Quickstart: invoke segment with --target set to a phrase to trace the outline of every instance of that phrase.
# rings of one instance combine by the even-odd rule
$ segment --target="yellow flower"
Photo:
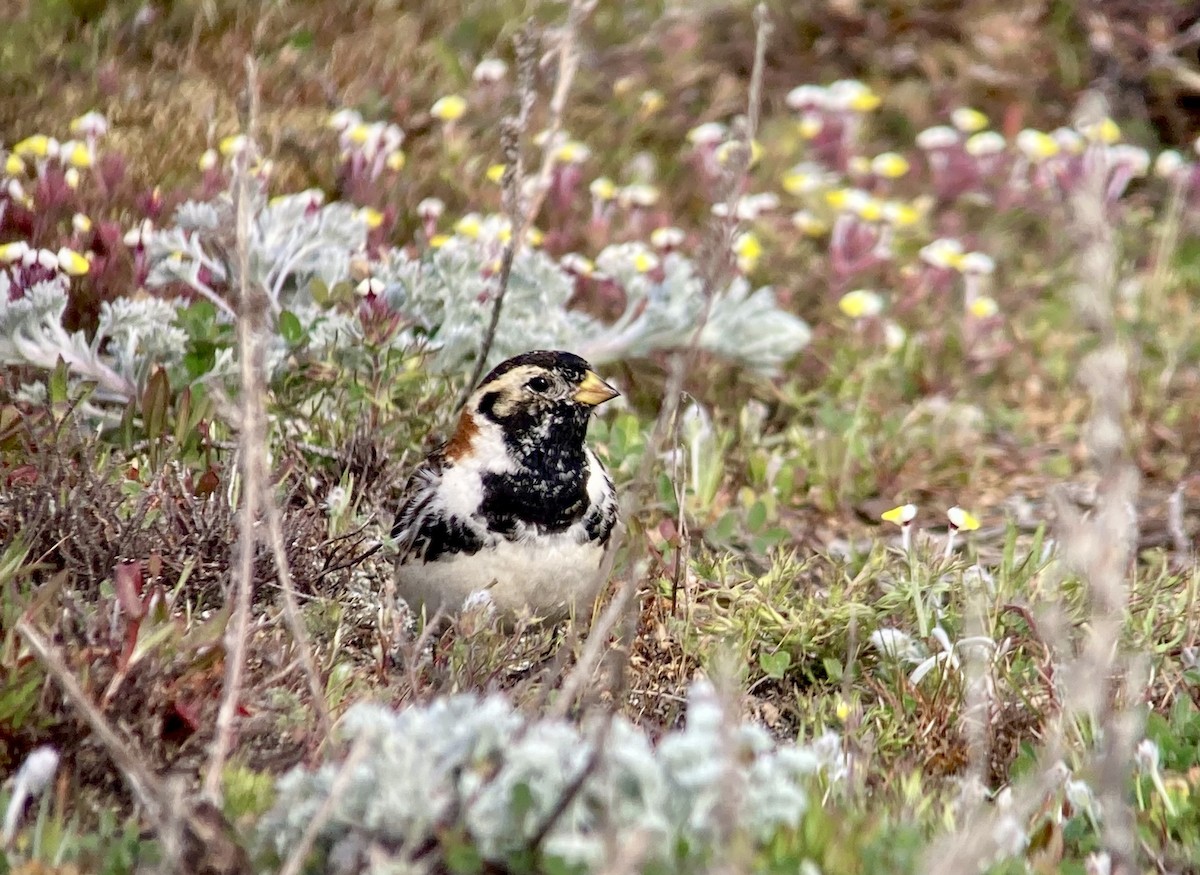
[[[1036,129],[1024,129],[1017,135],[1016,144],[1018,148],[1029,161],[1041,161],[1056,156],[1061,150],[1059,143],[1050,135]]]
[[[805,236],[814,237],[820,237],[829,232],[829,224],[805,209],[792,214],[791,219],[792,225]]]
[[[958,269],[963,260],[963,248],[961,242],[952,238],[939,238],[926,245],[919,252],[921,259],[932,266],[945,269]]]
[[[558,161],[569,164],[575,164],[582,163],[590,157],[590,149],[584,144],[578,141],[570,140],[559,146],[554,155]]]
[[[436,249],[440,248],[446,244],[451,239],[450,235],[443,233],[439,233],[430,238],[429,244],[431,248]]]
[[[453,122],[463,118],[467,108],[467,101],[461,95],[452,94],[440,98],[434,103],[430,111],[434,117],[444,122]]]
[[[965,151],[972,156],[979,157],[997,154],[1003,151],[1006,147],[1006,142],[1003,136],[997,132],[988,130],[973,134],[967,140],[964,146]]]
[[[489,166],[486,171],[486,178],[493,183],[499,184],[502,180],[506,167],[504,163],[497,163]]]
[[[799,195],[812,192],[825,185],[828,179],[828,174],[820,166],[813,163],[805,162],[792,167],[783,177],[782,182],[784,190],[790,194]]]
[[[525,241],[530,246],[535,248],[540,246],[544,241],[545,233],[535,227],[529,227],[526,233]]]
[[[733,243],[733,249],[738,261],[739,268],[745,273],[752,272],[757,265],[763,252],[762,244],[758,238],[753,232],[747,231],[737,236]]]
[[[952,527],[958,530],[967,531],[974,531],[980,527],[980,523],[978,519],[969,512],[956,505],[947,511],[947,516]]]
[[[811,140],[818,136],[824,128],[824,120],[818,115],[814,113],[804,114],[797,124],[797,132],[802,139]]]
[[[643,92],[639,99],[639,111],[643,117],[648,117],[657,113],[665,106],[666,101],[664,95],[659,91],[654,89],[650,89]]]
[[[240,154],[248,147],[248,138],[243,134],[237,134],[226,137],[219,141],[218,150],[222,156],[229,157]]]
[[[719,146],[714,153],[717,161],[722,165],[726,165],[732,160],[736,150],[740,145],[740,140],[729,140]],[[761,157],[763,152],[761,144],[756,140],[751,140],[750,145],[750,153],[747,168],[755,166]]]
[[[836,110],[847,110],[857,113],[863,113],[873,111],[881,104],[881,98],[865,84],[857,80],[841,80],[831,84],[827,90],[829,107]]]
[[[909,525],[917,514],[917,506],[911,503],[895,507],[881,514],[881,518],[885,521],[893,523],[902,526]]]
[[[606,177],[598,177],[589,184],[589,190],[592,196],[598,200],[603,201],[611,201],[616,197],[617,189],[612,180]]]
[[[634,257],[634,266],[637,271],[641,273],[647,273],[655,269],[659,263],[658,257],[653,253],[647,250],[640,250]]]
[[[92,154],[85,143],[76,141],[71,141],[63,144],[60,154],[61,159],[72,167],[81,168],[87,168],[92,166],[93,162]]]
[[[849,175],[854,176],[864,176],[871,172],[872,167],[870,159],[861,155],[853,155],[848,159],[847,168]]]
[[[384,217],[383,213],[371,207],[363,207],[356,211],[355,216],[365,223],[368,229],[373,230],[378,228],[382,225]]]
[[[987,319],[996,315],[999,311],[999,306],[995,299],[989,296],[982,296],[972,301],[968,309],[971,315],[978,319]]]
[[[474,213],[468,213],[459,219],[454,226],[455,232],[460,235],[472,239],[477,239],[481,233],[482,227],[482,223],[478,214]]]
[[[79,233],[86,233],[92,229],[93,224],[89,217],[79,211],[72,216],[72,226],[75,231]]]
[[[47,158],[57,151],[58,145],[54,139],[42,134],[35,134],[20,141],[13,146],[13,153],[18,156],[28,158]]]
[[[892,226],[898,228],[910,227],[918,222],[921,216],[921,211],[914,205],[899,201],[890,201],[883,204],[882,213],[882,218]]]
[[[987,127],[989,122],[988,117],[980,111],[970,107],[960,107],[951,112],[951,121],[955,128],[965,133],[971,134],[981,131]]]
[[[10,154],[6,157],[4,171],[6,175],[13,176],[23,175],[26,171],[26,166],[24,161],[19,156],[15,154]]]
[[[839,301],[839,309],[849,317],[856,319],[878,316],[882,311],[884,302],[879,294],[870,290],[860,289],[844,294]]]
[[[59,266],[62,271],[70,276],[81,276],[88,273],[90,265],[87,259],[79,253],[67,247],[63,247],[58,251],[57,256]]]
[[[835,713],[838,720],[844,723],[847,721],[851,713],[851,709],[850,705],[846,700],[839,698],[836,705]]]
[[[871,170],[877,175],[884,178],[893,179],[902,177],[907,174],[910,168],[908,160],[896,152],[885,152],[874,157],[871,162]]]
[[[403,169],[406,164],[406,155],[404,151],[398,149],[388,154],[385,160],[385,164],[388,169],[394,172],[398,172]]]
[[[0,262],[9,263],[14,263],[22,259],[29,250],[28,244],[23,241],[15,241],[10,243],[0,244]]]
[[[1109,117],[1105,117],[1099,121],[1079,125],[1079,132],[1090,141],[1111,145],[1119,141],[1121,137],[1120,128],[1114,120]]]

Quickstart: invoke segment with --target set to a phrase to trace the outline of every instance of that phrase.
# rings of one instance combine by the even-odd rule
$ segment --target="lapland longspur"
[[[532,351],[506,360],[489,373],[468,399],[452,438],[428,456],[409,477],[392,532],[399,548],[395,572],[396,591],[417,614],[454,613],[472,592],[487,591],[500,614],[508,619],[524,612],[549,621],[589,611],[601,585],[601,562],[617,518],[617,501],[611,478],[585,439],[593,408],[619,395],[577,355],[561,351]]]

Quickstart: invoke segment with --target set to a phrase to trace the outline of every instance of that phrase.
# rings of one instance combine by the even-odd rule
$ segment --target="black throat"
[[[520,527],[533,527],[549,533],[562,531],[583,518],[588,508],[587,478],[589,473],[585,448],[589,411],[574,405],[561,405],[538,418],[519,422],[505,422],[505,438],[510,454],[518,466],[514,472],[484,474],[483,480],[483,500],[479,511],[492,530],[508,536],[516,535]]]

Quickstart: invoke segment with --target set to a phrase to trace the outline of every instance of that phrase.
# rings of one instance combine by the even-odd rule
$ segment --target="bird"
[[[470,596],[484,591],[505,624],[525,616],[546,623],[589,614],[603,582],[601,564],[618,518],[618,501],[612,478],[585,439],[594,408],[620,395],[582,357],[562,350],[534,350],[504,360],[485,376],[466,401],[452,436],[423,460],[410,475],[400,500],[391,534],[397,547],[394,576],[395,591],[416,615],[428,619],[459,613]]]

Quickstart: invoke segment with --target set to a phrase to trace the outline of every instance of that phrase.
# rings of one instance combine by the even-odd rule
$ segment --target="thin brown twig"
[[[525,173],[520,140],[528,129],[529,118],[535,98],[535,39],[529,24],[516,39],[518,63],[518,111],[504,120],[501,135],[505,170],[501,182],[505,208],[511,232],[502,255],[490,317],[476,362],[454,409],[460,409],[484,372],[495,338],[516,255],[543,204],[556,160],[563,116],[578,65],[577,41],[579,29],[596,4],[596,0],[572,0],[565,25],[559,37],[557,81],[549,106],[550,121],[535,189],[527,204],[522,201]]]
[[[233,613],[225,634],[225,679],[203,790],[205,797],[217,805],[221,797],[221,773],[233,745],[234,725],[244,672],[253,588],[253,566],[257,536],[256,532],[267,465],[265,456],[266,422],[262,376],[264,364],[263,329],[267,306],[265,291],[250,281],[249,247],[252,183],[248,169],[251,152],[256,148],[257,94],[256,66],[251,58],[246,59],[248,109],[246,137],[251,145],[235,161],[236,221],[236,253],[239,277],[239,301],[237,326],[241,381],[241,417],[240,450],[243,486],[238,540],[236,548]]]

